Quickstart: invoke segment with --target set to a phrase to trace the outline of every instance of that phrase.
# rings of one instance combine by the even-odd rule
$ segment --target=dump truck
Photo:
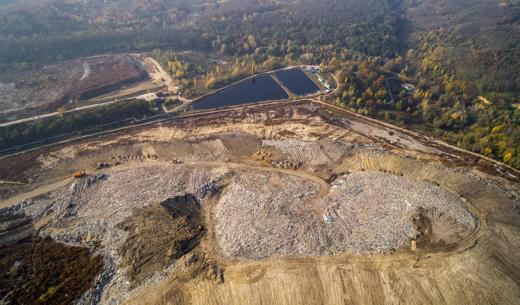
[[[81,178],[86,176],[87,174],[85,170],[80,170],[82,171],[75,172],[73,175],[74,178]]]

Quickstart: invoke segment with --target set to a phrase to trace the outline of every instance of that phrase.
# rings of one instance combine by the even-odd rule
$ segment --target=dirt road
[[[55,182],[25,193],[20,194],[16,196],[9,198],[0,202],[0,209],[8,207],[16,204],[23,201],[39,196],[55,190],[73,182],[75,178],[71,177],[67,177]]]
[[[411,148],[397,148],[376,154],[370,149],[359,157],[348,159],[349,163],[340,163],[346,170],[389,171],[422,181],[434,182],[461,198],[480,219],[480,228],[457,244],[435,249],[420,249],[416,251],[400,250],[388,255],[357,255],[353,253],[314,257],[271,257],[259,260],[233,260],[220,257],[203,243],[196,257],[190,256],[176,264],[169,278],[133,294],[127,304],[151,305],[162,304],[235,304],[239,305],[266,304],[306,305],[381,304],[447,304],[520,304],[520,269],[517,263],[520,259],[520,216],[515,209],[519,201],[508,190],[509,181],[480,172],[472,164],[443,167],[442,158],[425,152],[413,151],[415,158],[408,158]],[[245,131],[263,126],[268,130],[278,126],[278,132],[268,135],[273,138],[280,136],[282,130],[295,132],[281,137],[294,138],[307,134],[300,129],[290,129],[284,124],[293,122],[293,116],[278,116],[279,120],[267,121],[263,118],[253,119],[269,112],[287,113],[289,101],[272,103],[281,106],[278,112],[264,105],[253,104],[186,115],[195,118],[192,125],[184,121],[176,127],[178,132],[185,132],[190,128],[202,128],[215,134],[215,124],[239,125],[247,114],[250,122],[242,127]],[[341,124],[328,124],[327,118],[335,116],[353,124],[366,124],[365,129],[379,129],[382,135],[392,130],[424,145],[433,145],[437,149],[443,149],[441,145],[428,138],[394,126],[366,118],[315,100],[316,105],[302,103],[311,118],[320,114],[323,118],[317,125],[341,129]],[[223,162],[205,161],[173,165],[165,161],[131,161],[104,171],[110,173],[142,166],[198,167],[215,168],[221,167],[241,170],[270,171],[297,176],[317,184],[321,195],[329,191],[326,182],[306,172],[271,168],[248,161]],[[169,135],[175,123],[158,125],[154,122],[144,127],[154,126],[149,139],[137,129],[124,135],[133,138],[143,137],[140,141],[120,143],[131,151],[113,148],[116,154],[135,156],[144,153],[143,141],[154,147],[160,157],[173,151],[172,146],[162,146],[157,141],[157,133],[162,129]],[[47,188],[43,187],[15,198],[19,200],[47,192],[73,182],[71,177],[62,177]],[[208,134],[191,131],[190,136],[178,135],[181,139],[190,138],[190,145],[203,145],[194,138]],[[102,156],[91,153],[80,156],[92,164]],[[209,113],[220,113],[224,118],[213,121]],[[249,108],[254,110],[234,116],[228,114]],[[368,137],[376,147],[382,146],[380,139]],[[318,136],[331,136],[331,130],[323,129]],[[213,273],[222,270],[221,280],[214,280]],[[115,139],[108,137],[97,140],[106,144]],[[114,155],[111,150],[101,157],[107,160]],[[464,157],[467,152],[457,153],[446,147],[446,151]],[[190,157],[192,146],[187,146],[185,154]],[[169,145],[181,145],[168,137]],[[238,155],[233,155],[230,160],[241,160]],[[301,125],[310,125],[308,121],[300,120]],[[340,133],[356,133],[350,129]],[[320,112],[316,111],[308,110],[320,107]],[[368,209],[372,202],[366,200]],[[4,206],[10,199],[0,203]],[[216,269],[207,269],[204,264]],[[127,209],[123,203],[120,209]],[[240,130],[231,129],[235,134]],[[176,119],[168,118],[164,122]],[[334,170],[339,168],[332,164]]]
[[[22,123],[36,120],[51,117],[58,116],[61,114],[58,112],[51,112],[53,113],[44,114],[31,117],[23,119],[12,121],[0,124],[0,127],[6,127]],[[78,107],[64,112],[67,113],[71,113],[84,110],[110,105],[119,102],[119,101],[114,100],[112,101],[84,106]]]
[[[261,171],[268,172],[276,172],[287,175],[295,176],[315,183],[319,188],[318,196],[321,197],[327,194],[330,186],[322,179],[307,173],[303,171],[283,169],[245,164],[238,163],[216,162],[210,162],[206,161],[200,162],[194,161],[190,161],[185,163],[176,165],[178,167],[216,168],[216,167],[232,169]],[[55,190],[73,182],[75,178],[69,177],[64,177],[56,182],[52,183],[22,194],[0,201],[0,208],[8,207],[18,203],[47,193]],[[162,161],[154,161],[156,162],[140,163],[134,162],[114,167],[101,171],[93,169],[89,169],[89,172],[94,174],[98,172],[108,173],[108,174],[132,168],[147,166],[155,166],[159,165],[168,166],[172,164],[170,162]]]
[[[298,177],[312,182],[319,186],[319,190],[318,197],[321,197],[327,194],[330,188],[329,184],[322,179],[316,176],[310,174],[304,171],[298,170],[293,170],[262,166],[239,163],[217,162],[210,162],[206,161],[202,162],[191,161],[178,165],[181,166],[204,167],[221,167],[231,169],[253,170],[258,171],[271,172],[275,172],[287,175]]]
[[[171,78],[153,58],[146,58],[145,61],[149,61],[156,71],[149,71],[148,73],[151,79],[137,84],[129,88],[102,95],[88,100],[83,101],[83,103],[88,103],[88,105],[77,107],[64,112],[66,113],[70,113],[104,106],[131,99],[136,95],[142,94],[148,92],[152,92],[159,91],[165,87],[171,86],[174,82]],[[52,112],[18,120],[1,123],[0,128],[41,119],[60,115],[60,112]]]

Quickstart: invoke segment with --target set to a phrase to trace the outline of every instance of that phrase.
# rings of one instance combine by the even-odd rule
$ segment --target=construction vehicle
[[[75,172],[73,175],[74,178],[81,178],[87,176],[87,174],[85,170],[80,170],[82,171]]]
[[[111,165],[110,163],[106,162],[100,162],[98,163],[97,164],[96,170],[97,169],[109,168]]]

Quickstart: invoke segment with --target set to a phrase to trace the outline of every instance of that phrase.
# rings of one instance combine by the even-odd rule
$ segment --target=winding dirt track
[[[304,305],[383,304],[444,304],[448,305],[469,304],[520,304],[520,214],[514,207],[520,204],[517,198],[505,191],[506,181],[494,177],[466,175],[453,171],[435,173],[430,176],[427,164],[404,159],[387,164],[388,168],[376,168],[384,162],[360,162],[356,159],[356,166],[368,170],[390,170],[418,178],[430,178],[446,189],[464,198],[473,212],[480,220],[479,229],[456,245],[436,250],[404,251],[385,256],[362,256],[347,254],[329,257],[300,257],[270,258],[257,261],[235,261],[221,258],[208,251],[209,258],[224,269],[223,282],[216,282],[202,276],[194,276],[190,271],[176,270],[168,280],[156,286],[147,287],[141,294],[132,296],[126,304],[144,305],[149,304],[219,304],[254,305],[277,304]],[[264,167],[251,164],[216,162],[189,162],[175,166],[216,168],[221,167],[243,170],[272,171],[295,176],[314,182],[319,186],[321,196],[328,191],[328,185],[321,179],[305,172]],[[441,149],[450,146],[393,126],[359,116],[370,128],[386,128],[404,133],[426,145],[436,145]],[[8,205],[20,200],[42,194],[72,182],[72,178],[65,177],[56,183],[0,202],[0,206]],[[110,173],[134,167],[163,165],[167,162],[130,162],[104,171]],[[484,159],[497,166],[507,167],[495,161]],[[454,154],[469,155],[465,151],[455,150]],[[352,118],[354,114],[338,108]],[[213,110],[214,114],[231,110]],[[290,102],[272,103],[281,106]],[[252,105],[239,108],[243,109],[256,107]],[[511,168],[510,173],[519,174]],[[202,114],[190,114],[195,117]]]
[[[215,162],[191,162],[191,161],[180,165],[180,166],[201,167],[220,167],[232,169],[253,170],[257,171],[272,172],[276,172],[287,175],[298,177],[312,182],[316,184],[319,189],[318,196],[321,197],[327,194],[330,188],[329,184],[327,182],[320,178],[303,171],[284,169],[275,168],[271,167],[259,166],[245,164],[239,163]]]
[[[176,165],[178,167],[216,168],[217,167],[232,169],[253,170],[268,172],[277,172],[282,174],[294,176],[313,182],[318,186],[319,190],[318,196],[323,196],[327,194],[330,186],[322,179],[302,171],[274,168],[237,163],[215,162],[204,161],[200,162],[191,161]],[[65,177],[58,181],[19,195],[0,201],[0,208],[4,208],[15,204],[47,193],[55,190],[73,182],[75,178],[69,177]],[[101,172],[108,173],[113,173],[128,169],[146,166],[171,165],[171,163],[162,161],[155,161],[157,162],[141,163],[136,163],[134,162],[104,170]]]
[[[453,190],[467,197],[473,212],[481,219],[479,229],[458,244],[448,248],[413,252],[400,252],[387,256],[360,256],[351,254],[329,257],[301,257],[269,258],[256,261],[235,261],[218,257],[211,258],[225,268],[224,283],[198,279],[180,280],[181,274],[157,286],[148,288],[142,293],[124,304],[292,304],[379,304],[520,304],[519,269],[515,264],[520,246],[520,229],[504,217],[505,203],[492,186],[483,185],[481,189],[469,192],[467,186],[446,176],[444,183],[451,182]],[[321,179],[305,172],[265,167],[249,164],[204,161],[200,162],[186,162],[175,167],[217,168],[221,167],[240,170],[253,170],[273,172],[295,176],[317,183],[321,195],[328,192],[329,185]],[[48,192],[72,182],[72,178],[68,177],[50,185],[19,196],[27,198]],[[131,162],[105,171],[112,173],[136,167],[166,165],[170,162],[149,162],[143,163]],[[502,221],[497,223],[496,217],[500,217]],[[491,211],[494,215],[489,224]]]
[[[361,256],[350,254],[328,257],[303,257],[270,258],[254,261],[238,261],[220,258],[212,258],[225,268],[224,283],[217,283],[210,280],[192,279],[186,282],[181,271],[166,282],[156,287],[151,287],[125,304],[285,304],[378,304],[454,304],[520,304],[520,268],[517,264],[520,253],[520,230],[518,226],[519,216],[510,210],[512,201],[495,186],[476,180],[466,180],[464,176],[453,173],[440,177],[439,183],[448,189],[465,197],[472,212],[480,218],[479,229],[458,244],[435,250],[404,251],[388,255]]]

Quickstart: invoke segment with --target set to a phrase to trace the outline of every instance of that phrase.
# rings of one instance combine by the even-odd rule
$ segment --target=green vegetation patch
[[[39,141],[52,140],[53,138],[65,135],[79,134],[87,134],[102,130],[106,125],[115,126],[134,120],[139,120],[157,113],[153,108],[154,105],[144,101],[137,101],[135,102],[122,102],[87,110],[67,113],[62,116],[51,117],[0,128],[0,148],[5,149],[11,148]]]

